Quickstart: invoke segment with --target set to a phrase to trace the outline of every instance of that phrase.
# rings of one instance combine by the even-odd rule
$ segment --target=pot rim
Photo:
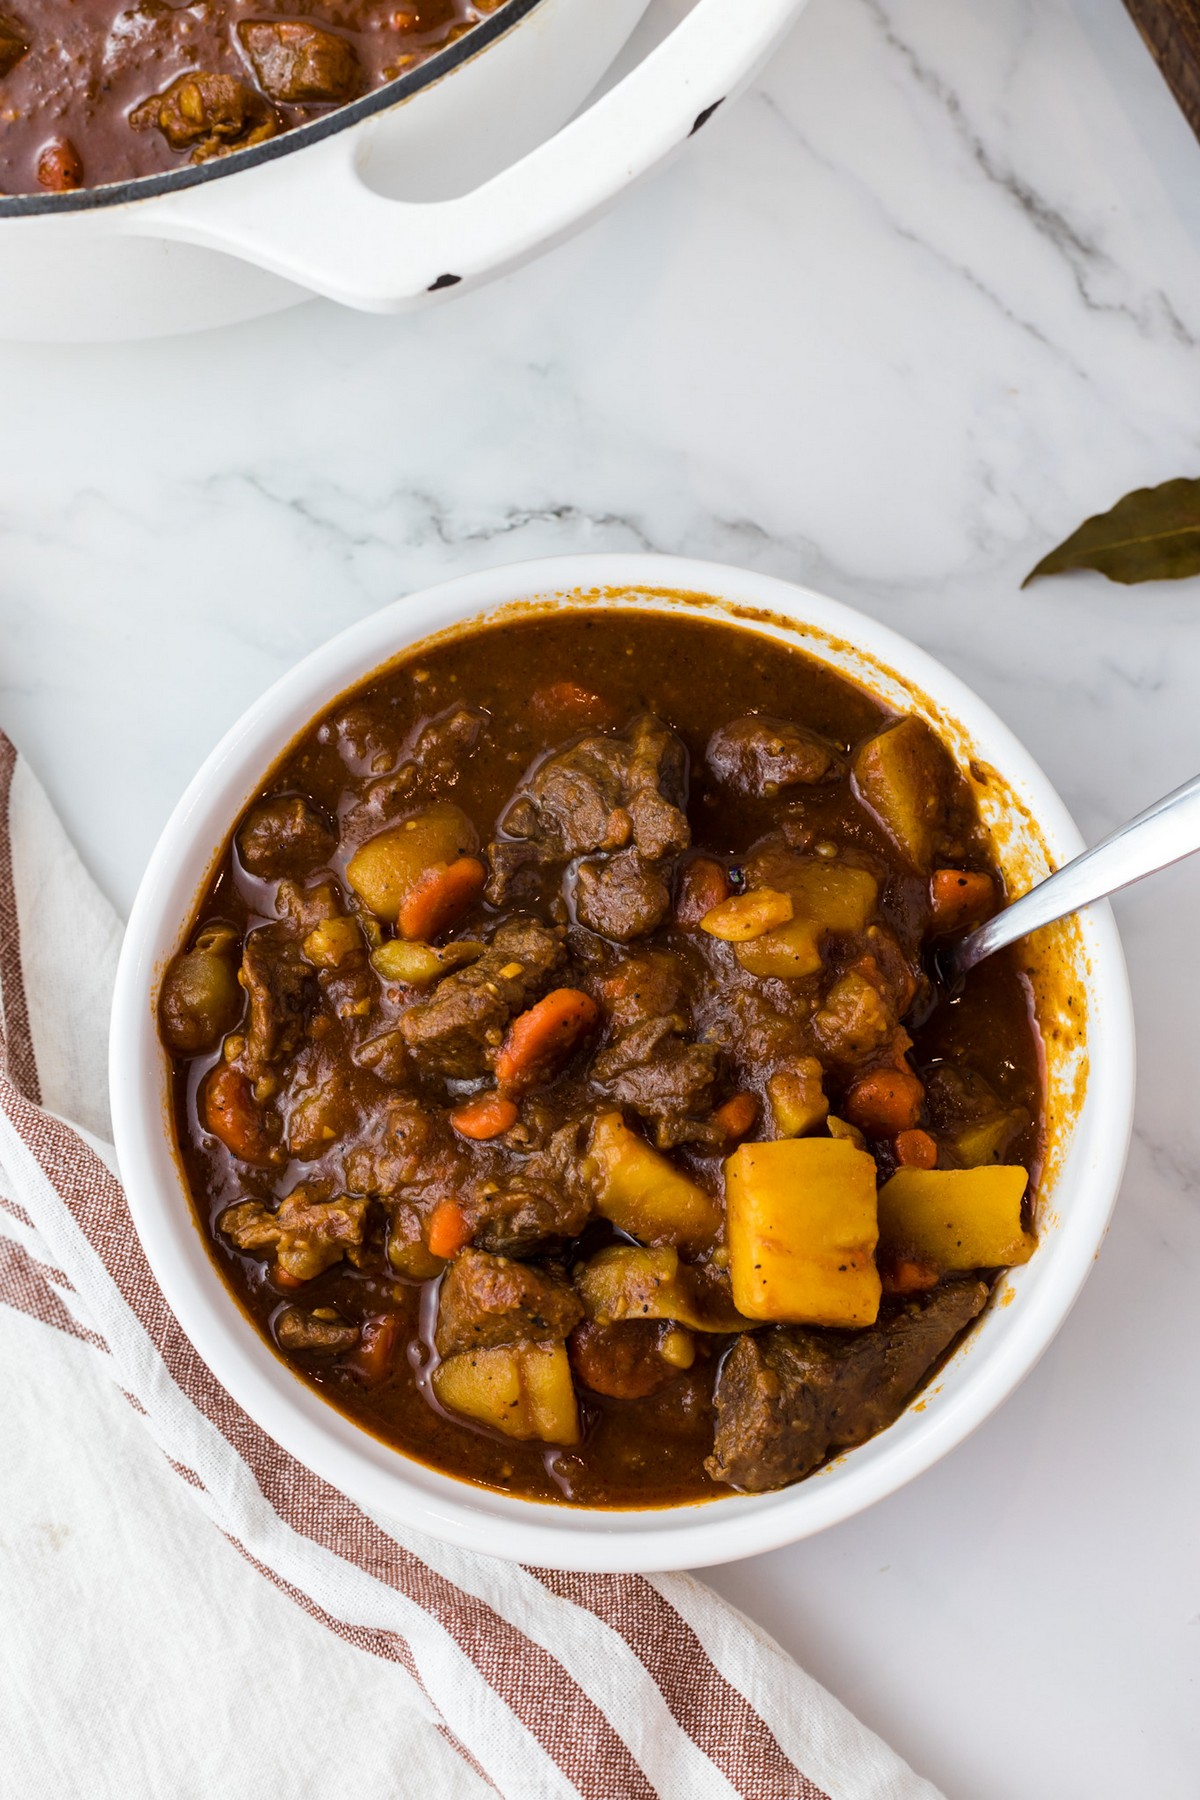
[[[456,1546],[547,1567],[594,1571],[651,1571],[727,1562],[783,1546],[850,1518],[928,1469],[984,1422],[1032,1369],[1069,1313],[1095,1260],[1119,1187],[1132,1121],[1134,1058],[1132,1011],[1121,946],[1107,905],[1080,914],[1077,970],[1087,996],[1088,1086],[1066,1157],[1048,1194],[1051,1229],[1034,1258],[1011,1278],[1013,1304],[993,1305],[923,1399],[889,1429],[790,1489],[662,1509],[610,1511],[547,1504],[501,1495],[430,1468],[372,1437],[296,1377],[246,1320],[209,1255],[184,1187],[166,1107],[165,1060],[157,1038],[154,1001],[163,963],[174,952],[230,825],[265,773],[318,712],[388,663],[446,630],[488,620],[515,603],[553,597],[580,605],[636,595],[664,608],[702,596],[722,602],[729,623],[769,632],[771,616],[790,627],[793,643],[840,667],[832,652],[839,644],[936,704],[963,732],[1034,820],[1054,859],[1062,861],[1082,848],[1079,833],[1052,785],[1016,737],[966,685],[918,647],[869,617],[804,587],[732,566],[637,553],[569,556],[484,570],[401,599],[356,623],[287,672],[246,711],[201,767],[163,830],[134,903],[118,969],[109,1049],[114,1136],[131,1214],[152,1270],[179,1322],[218,1381],[273,1439],[355,1502]]]
[[[209,184],[274,161],[335,136],[370,118],[408,101],[451,74],[522,24],[545,0],[507,0],[498,11],[481,19],[470,31],[405,74],[325,114],[266,141],[199,164],[185,164],[175,169],[61,193],[0,196],[0,220],[104,211]]]

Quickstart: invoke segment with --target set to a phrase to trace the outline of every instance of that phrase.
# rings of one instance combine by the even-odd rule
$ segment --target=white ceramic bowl
[[[547,1505],[491,1493],[436,1472],[384,1446],[329,1406],[270,1351],[228,1295],[193,1221],[167,1121],[167,1062],[156,1035],[154,997],[164,963],[179,947],[211,865],[232,824],[282,750],[313,716],[379,666],[426,637],[522,603],[629,606],[712,614],[712,600],[758,612],[731,621],[791,642],[859,680],[894,706],[919,709],[939,728],[972,776],[1009,880],[1018,888],[1081,848],[1077,829],[1040,769],[984,704],[932,658],[875,622],[809,590],[719,565],[632,554],[553,559],[476,574],[396,602],[314,652],[253,705],[204,764],[175,810],[154,853],[133,908],[119,968],[111,1035],[112,1110],[118,1155],[136,1228],[165,1295],[202,1358],[241,1405],[276,1441],[353,1499],[458,1545],[542,1565],[591,1570],[658,1570],[727,1561],[792,1542],[848,1517],[911,1480],[964,1439],[1012,1391],[1049,1343],[1079,1292],[1104,1233],[1123,1169],[1133,1098],[1133,1034],[1127,979],[1115,927],[1106,906],[1045,935],[1034,981],[1058,1031],[1048,1037],[1049,1156],[1041,1194],[1038,1250],[1027,1265],[1006,1275],[985,1315],[930,1389],[891,1428],[791,1489],[660,1510],[611,1512]]]

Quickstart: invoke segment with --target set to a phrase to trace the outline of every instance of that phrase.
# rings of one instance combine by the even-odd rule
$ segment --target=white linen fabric
[[[0,734],[0,1349],[9,1377],[0,1389],[0,1677],[0,1786],[25,1800],[55,1795],[143,1797],[411,1795],[546,1800],[936,1800],[940,1798],[757,1628],[690,1577],[585,1576],[516,1567],[446,1547],[356,1507],[273,1444],[215,1383],[172,1317],[139,1250],[107,1139],[106,1034],[120,924],[89,879],[28,767]]]

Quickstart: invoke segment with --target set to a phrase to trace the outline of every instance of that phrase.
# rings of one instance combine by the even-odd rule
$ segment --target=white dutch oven
[[[371,312],[401,311],[511,268],[581,225],[680,145],[752,76],[807,0],[699,0],[684,20],[633,72],[548,142],[598,82],[646,10],[649,0],[510,0],[472,32],[409,74],[314,123],[226,158],[127,183],[68,194],[0,197],[0,338],[83,341],[149,336],[223,324],[280,309],[316,293]]]
[[[133,909],[118,972],[111,1037],[111,1099],[117,1150],[135,1224],[161,1288],[200,1355],[241,1406],[279,1443],[341,1491],[368,1507],[461,1546],[541,1565],[591,1570],[654,1570],[704,1565],[778,1547],[844,1520],[918,1475],[961,1441],[1013,1390],[1044,1350],[1076,1298],[1101,1243],[1122,1172],[1134,1095],[1132,1017],[1121,950],[1107,906],[1042,935],[1034,963],[1047,1046],[1049,1152],[1040,1190],[1039,1247],[1029,1264],[1004,1276],[986,1313],[928,1391],[890,1429],[788,1490],[651,1511],[614,1513],[541,1504],[489,1492],[428,1469],[380,1443],[325,1403],[268,1349],[224,1287],[193,1221],[169,1124],[167,1063],[156,1034],[155,997],[161,969],[178,948],[223,839],[271,764],[314,716],[378,666],[429,636],[531,600],[554,606],[601,604],[712,615],[713,601],[755,610],[756,616],[728,614],[734,624],[798,644],[896,706],[921,711],[942,733],[973,780],[1009,881],[1017,890],[1081,848],[1077,830],[1045,776],[988,707],[928,655],[869,619],[806,589],[716,565],[638,555],[563,558],[477,574],[398,602],[358,624],[306,659],[253,706],[208,759],[182,799],[155,850]]]

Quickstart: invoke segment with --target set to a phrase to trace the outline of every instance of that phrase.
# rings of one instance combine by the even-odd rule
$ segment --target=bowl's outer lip
[[[399,600],[333,638],[276,682],[222,739],[187,788],[153,852],[131,913],[116,980],[110,1046],[110,1082],[114,1137],[131,1213],[151,1268],[187,1336],[219,1381],[272,1438],[336,1488],[368,1508],[458,1546],[550,1567],[616,1572],[698,1567],[775,1549],[848,1518],[924,1471],[983,1422],[1033,1367],[1069,1311],[1099,1251],[1120,1181],[1132,1123],[1134,1056],[1132,1011],[1123,955],[1109,907],[1099,906],[1080,918],[1089,970],[1090,1078],[1068,1164],[1084,1166],[1069,1208],[1040,1255],[1054,1260],[1037,1286],[1008,1311],[1005,1334],[975,1359],[967,1381],[923,1411],[917,1428],[889,1442],[890,1433],[840,1462],[836,1482],[819,1478],[755,1500],[729,1498],[690,1508],[611,1514],[521,1501],[476,1491],[392,1452],[319,1401],[319,1416],[303,1383],[281,1384],[279,1363],[233,1305],[183,1202],[162,1101],[161,1061],[152,1000],[159,971],[198,887],[197,841],[211,854],[264,772],[310,717],[371,670],[438,630],[521,599],[623,589],[702,594],[778,614],[862,649],[933,697],[984,748],[989,762],[1028,799],[1052,854],[1060,861],[1078,852],[1082,840],[1063,803],[1028,753],[982,701],[924,651],[841,603],[786,582],[715,563],[637,554],[553,558],[480,572]]]
[[[353,128],[364,120],[406,103],[479,55],[521,24],[543,4],[543,0],[507,0],[507,5],[481,19],[471,31],[422,62],[416,68],[315,119],[256,145],[197,165],[189,164],[165,171],[59,194],[0,195],[0,220],[103,211],[231,178],[243,170],[274,162]]]

